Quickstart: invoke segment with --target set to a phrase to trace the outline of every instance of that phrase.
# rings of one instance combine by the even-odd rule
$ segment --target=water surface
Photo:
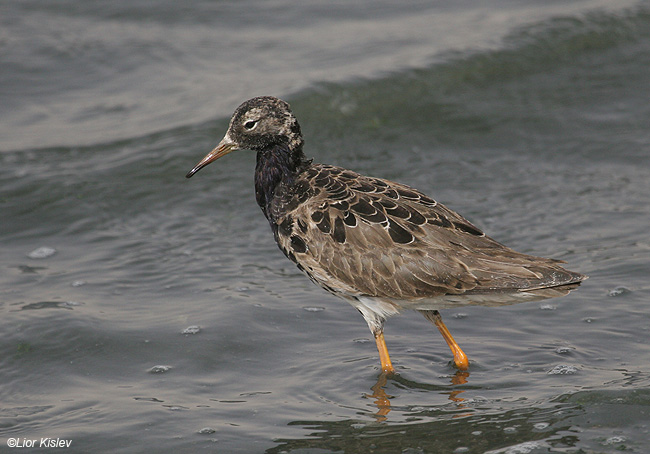
[[[649,123],[650,10],[647,3],[582,1],[517,4],[496,0],[480,8],[467,1],[448,6],[417,2],[406,8],[384,1],[374,9],[314,1],[299,7],[280,1],[161,3],[153,10],[147,2],[114,2],[96,8],[77,1],[51,3],[36,0],[2,5],[0,121],[0,260],[0,438],[4,451],[8,438],[59,437],[73,441],[67,452],[293,452],[458,453],[644,452],[649,441],[650,361],[647,304],[650,292]],[[410,184],[463,214],[497,240],[521,251],[566,260],[569,268],[591,276],[580,289],[560,299],[496,308],[470,307],[442,312],[447,324],[472,361],[469,373],[458,373],[450,363],[451,355],[438,332],[416,313],[389,319],[385,336],[399,375],[383,381],[372,336],[356,310],[313,285],[278,250],[253,195],[254,154],[239,151],[185,181],[184,174],[219,140],[236,105],[259,93],[280,96],[290,101],[305,134],[307,154],[319,161]]]

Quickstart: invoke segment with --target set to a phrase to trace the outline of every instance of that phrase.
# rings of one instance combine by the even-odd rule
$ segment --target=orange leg
[[[383,331],[378,331],[374,333],[377,346],[379,353],[382,370],[387,373],[394,373],[395,371],[391,362],[389,355],[384,338]]]
[[[469,361],[467,356],[462,350],[452,336],[448,329],[443,322],[439,314],[438,314],[434,323],[439,330],[445,340],[450,348],[453,354],[454,358],[454,362],[459,370],[467,370],[469,366]]]
[[[454,357],[454,362],[458,369],[463,370],[467,370],[469,366],[469,361],[467,356],[454,339],[448,329],[443,322],[438,310],[428,310],[426,311],[420,311],[427,319],[435,324],[450,348]]]

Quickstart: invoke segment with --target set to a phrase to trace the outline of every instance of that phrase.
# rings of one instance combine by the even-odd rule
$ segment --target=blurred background
[[[650,357],[649,338],[650,212],[650,2],[621,0],[441,2],[241,1],[0,1],[0,426],[0,452],[10,439],[64,438],[72,442],[66,452],[468,453],[645,452],[650,441]],[[245,99],[269,94],[290,101],[305,136],[308,157],[414,186],[462,214],[494,238],[522,252],[566,260],[568,268],[591,276],[580,288],[564,298],[499,308],[467,307],[443,311],[444,320],[471,360],[469,373],[456,372],[443,339],[420,315],[408,313],[388,320],[385,337],[399,376],[383,380],[371,332],[355,309],[314,286],[278,251],[267,223],[253,199],[254,153],[243,151],[226,157],[188,181],[183,175],[221,139],[233,110]]]

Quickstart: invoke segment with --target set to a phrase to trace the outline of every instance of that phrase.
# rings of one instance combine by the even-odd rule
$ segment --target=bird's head
[[[303,140],[299,124],[291,111],[289,104],[277,98],[269,96],[263,96],[250,99],[243,103],[237,108],[232,117],[227,131],[221,142],[196,165],[185,177],[189,178],[210,163],[233,151],[245,149],[257,151],[262,151],[279,145],[287,148],[288,153],[302,148]]]

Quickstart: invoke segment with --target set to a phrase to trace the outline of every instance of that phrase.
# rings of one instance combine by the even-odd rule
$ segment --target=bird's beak
[[[227,135],[226,135],[217,146],[209,153],[191,170],[187,173],[186,178],[190,178],[203,167],[233,151],[235,151],[239,149],[236,143]]]

